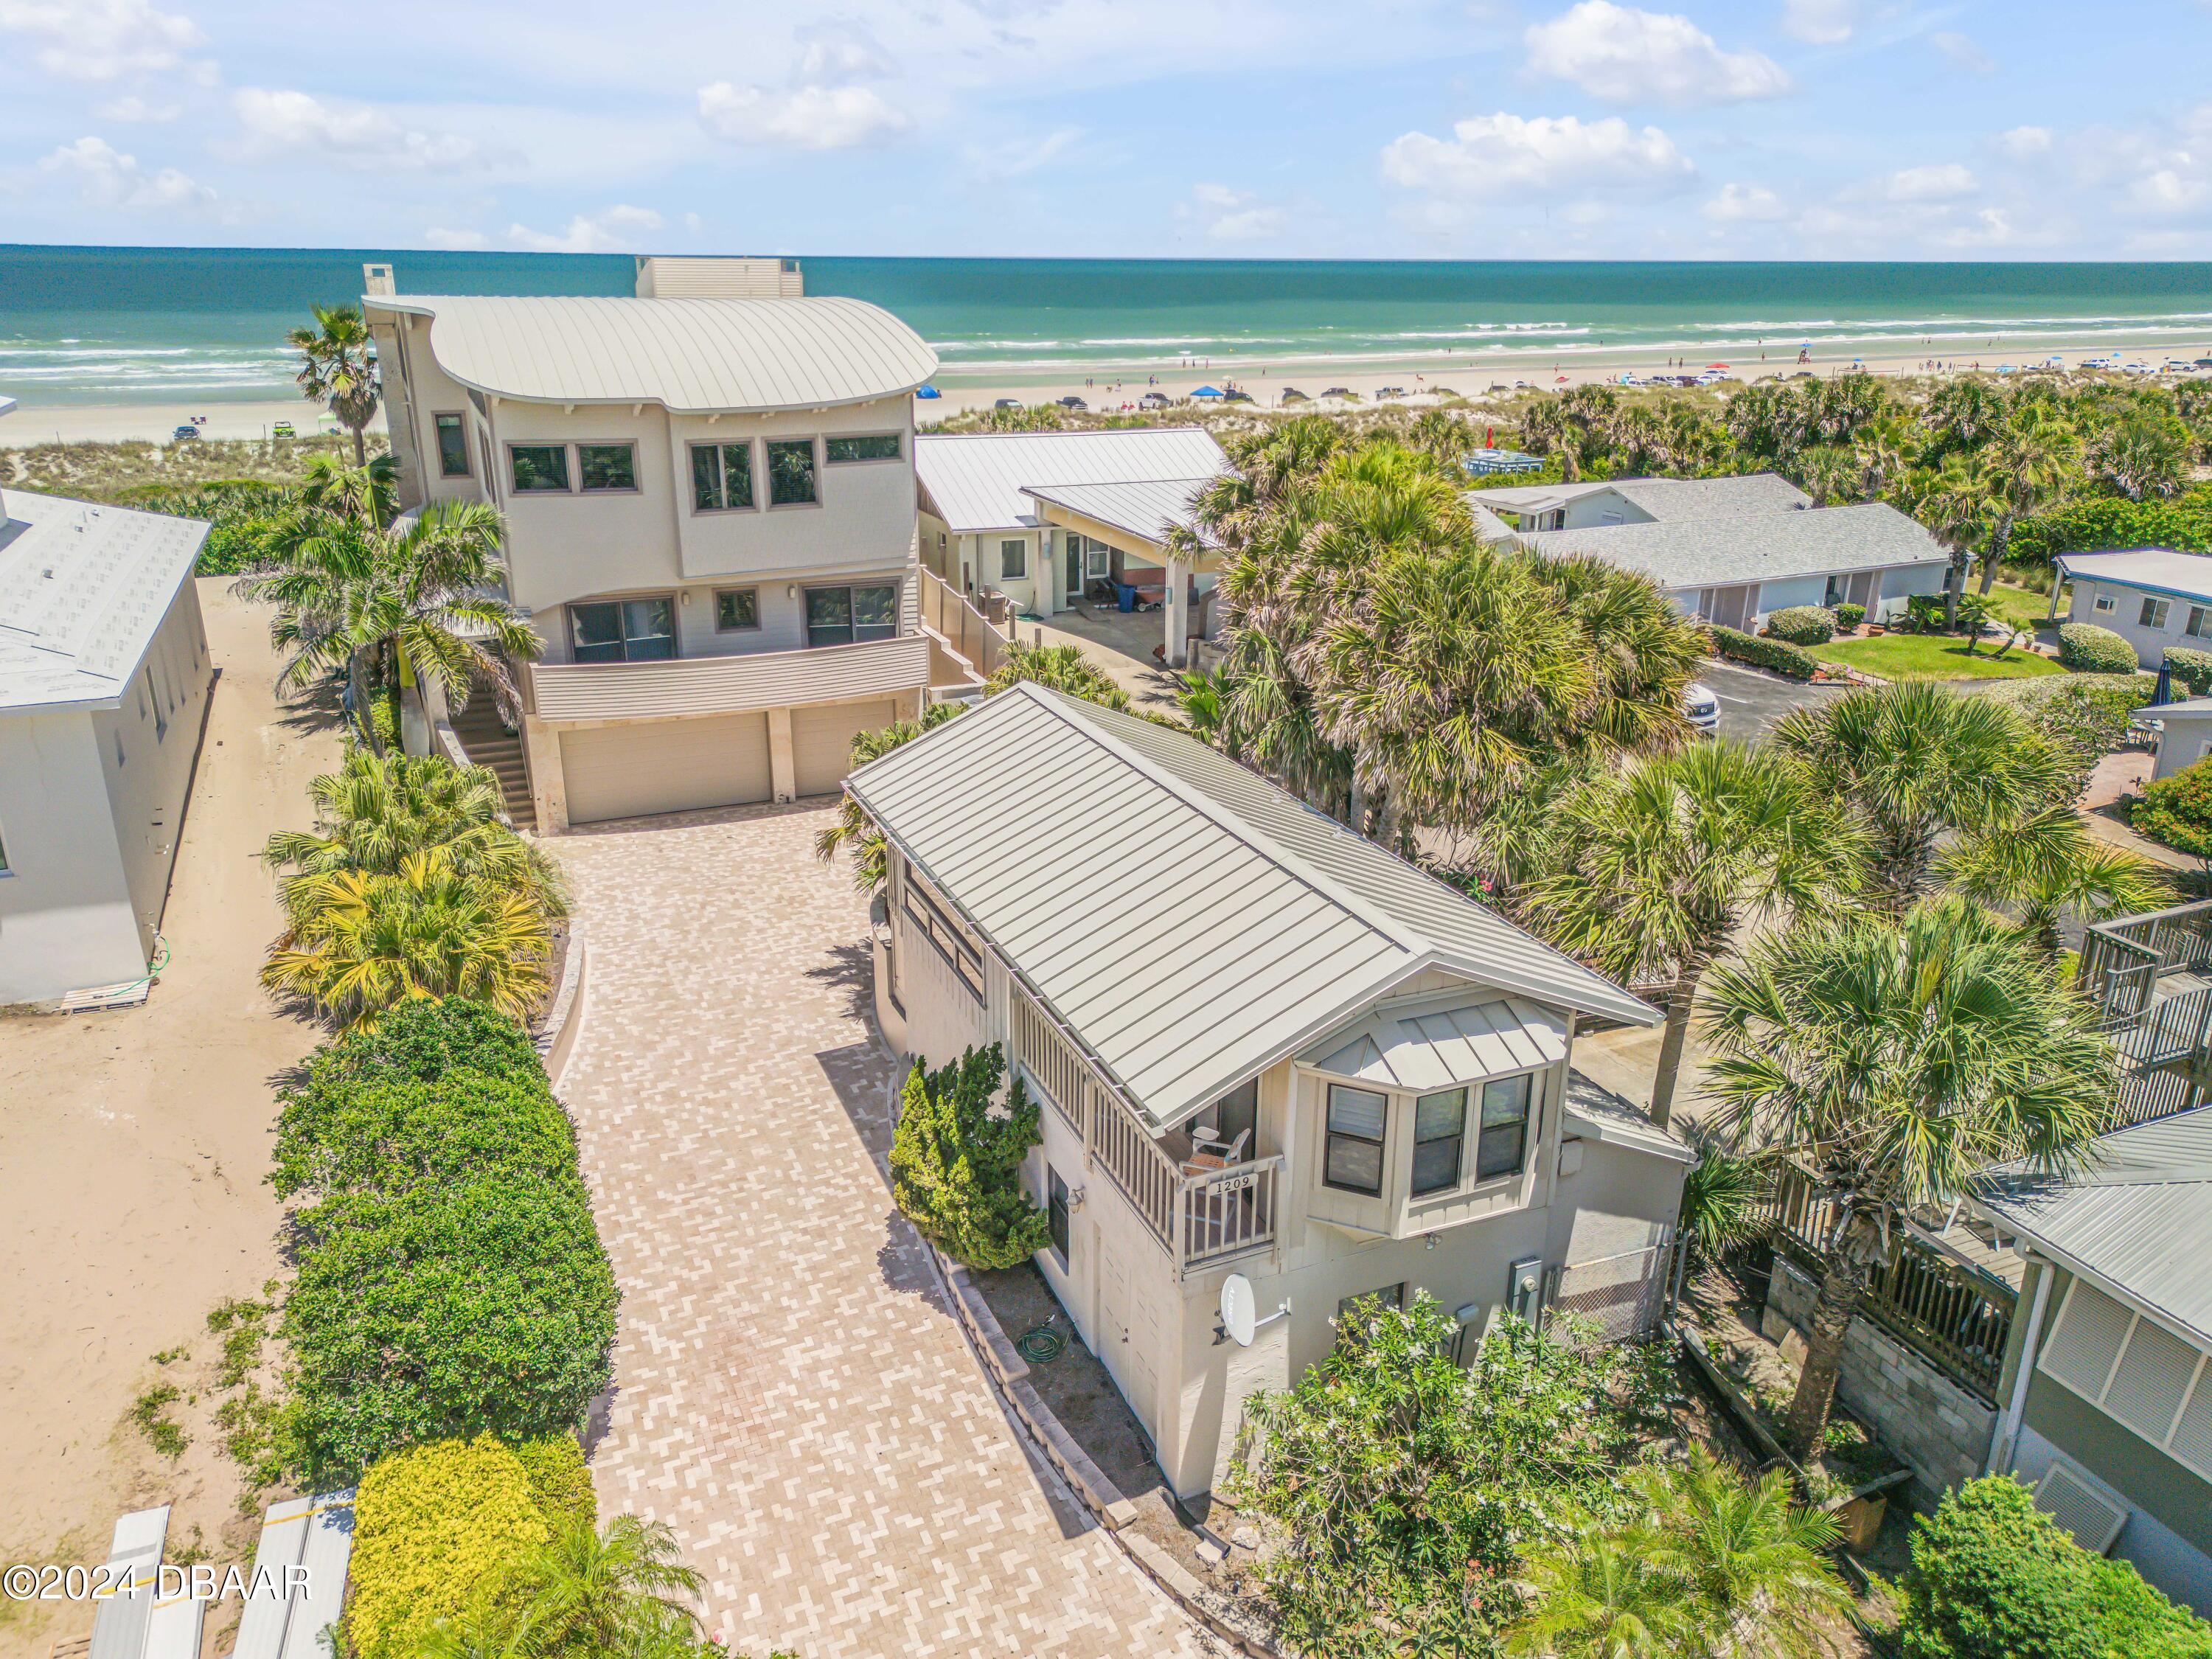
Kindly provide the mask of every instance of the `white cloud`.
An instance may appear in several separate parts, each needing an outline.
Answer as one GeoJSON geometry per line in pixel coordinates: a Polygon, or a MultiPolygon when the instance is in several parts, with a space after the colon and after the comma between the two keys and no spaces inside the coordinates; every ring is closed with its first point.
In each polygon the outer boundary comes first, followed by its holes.
{"type": "Polygon", "coordinates": [[[96,106],[94,112],[102,119],[112,122],[134,125],[165,124],[179,119],[185,112],[181,102],[158,102],[134,94],[126,94],[106,101],[96,106]]]}
{"type": "Polygon", "coordinates": [[[1714,104],[1778,96],[1792,89],[1791,77],[1777,64],[1758,51],[1724,52],[1686,15],[1650,12],[1605,0],[1583,0],[1560,16],[1525,31],[1529,70],[1538,75],[1570,82],[1593,97],[1616,103],[1714,104]]]}
{"type": "Polygon", "coordinates": [[[2001,134],[1996,143],[2006,155],[2017,161],[2027,161],[2048,155],[2052,149],[2053,137],[2050,129],[2032,125],[2022,125],[2001,134]]]}
{"type": "Polygon", "coordinates": [[[1979,182],[1969,168],[1956,163],[1923,165],[1901,170],[1888,175],[1881,185],[1881,193],[1889,202],[1914,203],[1954,200],[1973,193],[1979,188],[1979,182]]]}
{"type": "Polygon", "coordinates": [[[1703,216],[1719,223],[1777,220],[1785,216],[1787,209],[1774,191],[1759,185],[1729,182],[1700,209],[1703,216]]]}
{"type": "Polygon", "coordinates": [[[0,33],[25,34],[38,43],[33,59],[45,72],[69,80],[104,83],[127,76],[168,72],[185,65],[186,52],[204,43],[204,36],[189,17],[158,10],[147,0],[0,0],[0,33]]]}
{"type": "Polygon", "coordinates": [[[507,239],[519,247],[533,252],[583,253],[635,251],[641,236],[663,230],[665,222],[661,215],[651,210],[628,204],[616,204],[594,216],[576,215],[562,234],[546,234],[517,223],[510,226],[507,239]]]}
{"type": "Polygon", "coordinates": [[[423,233],[423,240],[428,246],[437,249],[475,251],[488,249],[492,245],[489,238],[482,232],[430,226],[423,233]]]}
{"type": "Polygon", "coordinates": [[[1039,137],[1024,136],[991,143],[970,143],[961,152],[970,170],[979,179],[991,182],[1000,182],[1034,173],[1063,156],[1084,135],[1082,128],[1062,127],[1039,137]]]}
{"type": "Polygon", "coordinates": [[[1990,74],[1995,71],[1996,65],[1969,36],[1955,31],[1938,31],[1929,36],[1929,42],[1938,52],[1959,66],[1976,74],[1990,74]]]}
{"type": "Polygon", "coordinates": [[[892,74],[895,67],[886,52],[865,27],[848,19],[837,22],[806,26],[794,32],[794,40],[802,47],[796,78],[804,84],[834,85],[857,80],[880,78],[892,74]]]}
{"type": "Polygon", "coordinates": [[[1664,131],[1652,125],[1635,129],[1617,117],[1586,123],[1573,116],[1530,118],[1503,112],[1458,121],[1448,140],[1416,131],[1406,134],[1382,149],[1382,173],[1390,183],[1452,200],[1473,203],[1521,192],[1680,186],[1694,174],[1694,167],[1664,131]]]}
{"type": "Polygon", "coordinates": [[[1200,225],[1208,239],[1226,242],[1245,242],[1267,240],[1279,236],[1287,226],[1289,216],[1285,207],[1263,202],[1255,195],[1214,183],[1200,183],[1194,187],[1188,200],[1178,207],[1178,216],[1200,225]]]}
{"type": "Polygon", "coordinates": [[[1792,37],[1815,45],[1838,45],[1850,40],[1857,27],[1862,9],[1861,0],[1785,0],[1783,29],[1792,37]]]}
{"type": "Polygon", "coordinates": [[[479,145],[471,137],[406,125],[388,111],[370,105],[320,99],[302,91],[246,88],[234,94],[232,105],[240,124],[240,137],[232,149],[249,160],[308,154],[319,155],[349,167],[382,172],[454,172],[481,167],[486,159],[479,145]]]}
{"type": "Polygon", "coordinates": [[[212,205],[216,193],[173,167],[148,172],[134,156],[117,151],[103,139],[88,136],[53,151],[38,164],[43,171],[75,177],[86,200],[95,204],[137,211],[194,210],[212,205]]]}
{"type": "Polygon", "coordinates": [[[698,113],[709,131],[724,139],[745,145],[831,150],[855,148],[904,132],[911,120],[872,88],[851,85],[830,87],[816,84],[777,90],[722,81],[702,88],[697,94],[698,113]]]}

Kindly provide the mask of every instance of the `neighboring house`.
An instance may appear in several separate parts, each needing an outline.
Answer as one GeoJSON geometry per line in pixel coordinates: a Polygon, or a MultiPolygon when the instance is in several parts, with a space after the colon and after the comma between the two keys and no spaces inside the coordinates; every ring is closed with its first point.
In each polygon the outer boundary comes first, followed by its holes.
{"type": "Polygon", "coordinates": [[[191,574],[207,524],[9,489],[0,495],[0,1005],[40,1002],[143,981],[155,946],[215,673],[191,574]]]}
{"type": "MultiPolygon", "coordinates": [[[[2071,600],[2068,620],[2100,625],[2124,637],[2135,647],[2144,667],[2158,668],[2169,645],[2212,653],[2212,558],[2156,547],[2106,552],[2064,554],[2054,561],[2062,578],[2070,583],[2071,600]]],[[[2055,617],[2059,588],[2054,584],[2052,614],[2055,617]]]]}
{"type": "Polygon", "coordinates": [[[1106,581],[1139,589],[1177,613],[1165,619],[1170,666],[1182,666],[1186,641],[1195,632],[1187,606],[1213,586],[1213,561],[1203,555],[1175,572],[1161,540],[1170,525],[1197,532],[1192,498],[1212,478],[1230,470],[1227,458],[1210,434],[1196,427],[1151,429],[919,435],[915,441],[921,557],[927,568],[964,596],[998,592],[1021,611],[1047,617],[1083,599],[1094,582],[1106,581]]]}
{"type": "Polygon", "coordinates": [[[2154,740],[2154,763],[2151,780],[2166,778],[2212,755],[2212,696],[2148,706],[2136,711],[2139,719],[2157,720],[2160,727],[2154,740]]]}
{"type": "Polygon", "coordinates": [[[1474,490],[1465,496],[1486,531],[1550,554],[1589,554],[1652,577],[1682,611],[1721,626],[1755,632],[1771,611],[1797,605],[1861,605],[1871,620],[1884,620],[1903,611],[1911,595],[1941,592],[1950,557],[1923,526],[1884,502],[1816,509],[1804,492],[1776,474],[1707,479],[1621,479],[1474,490]]]}
{"type": "Polygon", "coordinates": [[[1644,1328],[1656,1311],[1688,1150],[1568,1068],[1577,1014],[1649,1024],[1653,1009],[1179,730],[1023,684],[857,771],[846,787],[884,832],[890,853],[886,923],[877,936],[876,1010],[893,1043],[933,1065],[994,1042],[1046,1107],[1025,1178],[1052,1231],[1036,1261],[1084,1340],[1107,1365],[1179,1495],[1210,1490],[1231,1454],[1246,1394],[1286,1386],[1328,1350],[1341,1305],[1364,1293],[1401,1302],[1425,1290],[1459,1317],[1462,1354],[1502,1308],[1586,1312],[1613,1336],[1644,1328]],[[1232,1271],[1250,1281],[1262,1316],[1288,1307],[1247,1349],[1217,1337],[1218,1297],[1232,1271]]]}
{"type": "MultiPolygon", "coordinates": [[[[927,345],[895,317],[857,300],[799,297],[794,261],[641,259],[635,298],[398,295],[388,266],[370,266],[366,313],[379,349],[404,508],[447,498],[489,502],[505,516],[509,597],[529,613],[546,647],[540,664],[520,665],[525,705],[511,805],[548,833],[591,821],[835,792],[854,734],[915,714],[931,679],[930,641],[916,627],[911,394],[937,364],[927,345]]],[[[501,737],[481,696],[469,753],[489,754],[501,737]]]]}
{"type": "Polygon", "coordinates": [[[2203,1108],[2117,1131],[2099,1141],[2100,1157],[2080,1174],[2061,1182],[2010,1169],[1994,1171],[1972,1204],[2026,1257],[2028,1270],[1999,1395],[2003,1405],[1990,1456],[1992,1472],[2012,1472],[2037,1487],[2039,1503],[2088,1548],[2122,1555],[2167,1595],[2201,1609],[2212,1605],[2212,1108],[2203,1108]]]}

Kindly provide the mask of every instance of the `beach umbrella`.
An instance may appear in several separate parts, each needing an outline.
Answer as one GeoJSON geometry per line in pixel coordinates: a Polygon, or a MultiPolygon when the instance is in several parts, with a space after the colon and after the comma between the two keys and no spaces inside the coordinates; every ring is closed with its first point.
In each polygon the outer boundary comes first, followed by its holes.
{"type": "Polygon", "coordinates": [[[939,391],[933,386],[924,385],[917,388],[915,396],[920,399],[939,399],[941,396],[939,391]]]}
{"type": "Polygon", "coordinates": [[[1224,396],[1224,392],[1208,384],[1196,389],[1188,395],[1194,399],[1221,399],[1224,396]]]}
{"type": "Polygon", "coordinates": [[[1711,362],[1706,366],[1708,369],[1727,369],[1730,366],[1725,362],[1711,362]]]}

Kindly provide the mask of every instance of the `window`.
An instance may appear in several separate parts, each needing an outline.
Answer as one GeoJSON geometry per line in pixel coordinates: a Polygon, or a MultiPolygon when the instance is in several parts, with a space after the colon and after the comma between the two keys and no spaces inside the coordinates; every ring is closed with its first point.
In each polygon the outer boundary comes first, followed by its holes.
{"type": "Polygon", "coordinates": [[[909,868],[904,872],[902,883],[904,908],[908,917],[959,976],[979,1004],[985,1000],[980,948],[909,868]]]}
{"type": "Polygon", "coordinates": [[[2147,597],[2142,600],[2139,617],[2139,626],[2162,629],[2166,627],[2171,606],[2169,600],[2147,597]]]}
{"type": "Polygon", "coordinates": [[[1000,542],[1001,579],[1019,579],[1026,574],[1025,558],[1026,543],[1020,539],[1006,539],[1000,542]]]}
{"type": "Polygon", "coordinates": [[[2116,597],[2108,594],[2096,596],[2093,608],[2097,614],[2110,614],[2117,609],[2116,597]]]}
{"type": "Polygon", "coordinates": [[[1476,1178],[1487,1179],[1516,1172],[1522,1168],[1526,1146],[1533,1077],[1528,1073],[1486,1083],[1482,1094],[1476,1178]]]}
{"type": "Polygon", "coordinates": [[[694,444],[690,449],[696,510],[700,512],[751,508],[756,505],[753,483],[751,444],[748,442],[725,444],[694,444]]]}
{"type": "Polygon", "coordinates": [[[2193,605],[2190,610],[2185,631],[2190,636],[2200,638],[2212,638],[2212,608],[2193,605]]]}
{"type": "Polygon", "coordinates": [[[1333,1084],[1329,1085],[1323,1179],[1330,1186],[1379,1197],[1382,1188],[1382,1157],[1389,1097],[1381,1093],[1333,1084]]]}
{"type": "Polygon", "coordinates": [[[605,492],[631,492],[636,489],[634,445],[625,444],[578,444],[577,448],[578,469],[581,490],[586,493],[605,492]]]}
{"type": "Polygon", "coordinates": [[[675,655],[672,599],[663,596],[644,599],[568,605],[574,659],[580,664],[672,659],[675,655]]]}
{"type": "Polygon", "coordinates": [[[1071,1258],[1069,1194],[1066,1185],[1056,1170],[1048,1164],[1048,1212],[1049,1237],[1053,1251],[1061,1269],[1066,1272],[1069,1267],[1071,1258]]]}
{"type": "Polygon", "coordinates": [[[897,590],[894,585],[809,589],[805,591],[806,618],[809,647],[819,647],[892,638],[896,633],[897,590]]]}
{"type": "Polygon", "coordinates": [[[568,492],[570,489],[566,445],[514,445],[510,447],[514,489],[517,493],[568,492]]]}
{"type": "Polygon", "coordinates": [[[813,441],[770,441],[766,443],[769,503],[770,507],[817,503],[813,441]]]}
{"type": "Polygon", "coordinates": [[[824,441],[824,460],[829,465],[896,459],[901,456],[900,439],[896,434],[826,438],[824,441]]]}
{"type": "Polygon", "coordinates": [[[446,477],[465,477],[471,475],[470,458],[463,416],[456,412],[434,415],[434,424],[441,475],[446,477]]]}
{"type": "Polygon", "coordinates": [[[757,629],[760,625],[757,588],[716,590],[714,596],[717,631],[722,632],[757,629]]]}
{"type": "Polygon", "coordinates": [[[1462,1088],[1423,1096],[1416,1101],[1412,1194],[1419,1196],[1455,1187],[1460,1183],[1468,1091],[1462,1088]]]}

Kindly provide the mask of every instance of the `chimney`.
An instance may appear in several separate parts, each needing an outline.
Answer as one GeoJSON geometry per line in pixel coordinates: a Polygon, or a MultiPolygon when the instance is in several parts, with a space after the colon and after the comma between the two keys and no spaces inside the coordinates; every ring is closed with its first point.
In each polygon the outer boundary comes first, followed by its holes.
{"type": "Polygon", "coordinates": [[[397,294],[392,268],[391,264],[365,264],[363,267],[363,293],[366,297],[388,297],[397,294]]]}

